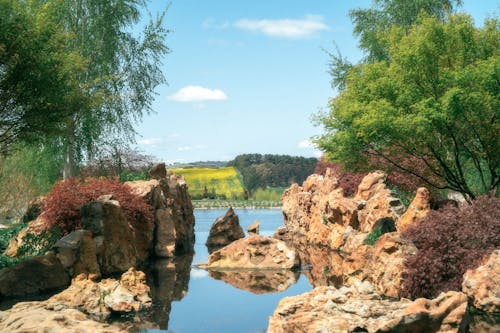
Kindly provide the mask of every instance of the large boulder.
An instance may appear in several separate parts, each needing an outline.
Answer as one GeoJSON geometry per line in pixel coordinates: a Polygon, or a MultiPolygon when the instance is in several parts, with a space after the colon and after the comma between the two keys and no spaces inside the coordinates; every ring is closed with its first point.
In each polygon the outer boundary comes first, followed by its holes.
{"type": "Polygon", "coordinates": [[[97,248],[96,243],[92,237],[92,233],[88,230],[80,229],[81,230],[74,231],[65,236],[55,243],[54,248],[57,254],[56,255],[61,262],[65,269],[69,272],[72,277],[75,277],[80,274],[85,273],[89,274],[96,278],[101,276],[100,268],[97,259],[97,248]]]}
{"type": "Polygon", "coordinates": [[[276,239],[259,235],[252,235],[247,238],[240,239],[219,250],[215,251],[209,256],[207,264],[202,267],[209,269],[292,269],[298,267],[300,263],[300,259],[295,250],[284,242],[276,239]]]}
{"type": "Polygon", "coordinates": [[[500,315],[500,250],[494,250],[491,254],[485,261],[483,264],[475,269],[469,270],[464,274],[462,286],[462,290],[471,300],[474,307],[483,311],[496,313],[500,315]]]}
{"type": "Polygon", "coordinates": [[[467,297],[462,293],[452,291],[439,295],[435,300],[419,299],[413,302],[404,298],[398,301],[381,297],[375,291],[373,286],[367,282],[355,284],[351,287],[344,287],[337,289],[333,287],[317,287],[313,291],[297,296],[282,299],[270,320],[267,332],[271,333],[300,332],[408,332],[418,333],[449,332],[465,332],[467,322],[466,317],[467,297]]]}
{"type": "Polygon", "coordinates": [[[120,332],[126,332],[130,330],[122,324],[110,324],[101,322],[110,318],[111,313],[137,312],[151,307],[151,299],[148,294],[149,288],[146,283],[146,278],[144,273],[131,268],[121,276],[120,280],[110,279],[103,280],[98,283],[93,281],[83,274],[76,277],[69,288],[43,302],[24,302],[16,304],[13,308],[0,312],[0,332],[107,332],[111,333],[120,332]]]}
{"type": "Polygon", "coordinates": [[[410,204],[408,208],[396,225],[399,232],[403,232],[410,227],[418,224],[423,221],[429,212],[431,208],[430,197],[430,192],[424,187],[422,187],[417,189],[415,197],[410,204]]]}
{"type": "Polygon", "coordinates": [[[85,204],[81,209],[82,223],[83,228],[91,231],[97,247],[96,249],[97,259],[102,275],[108,275],[125,272],[131,267],[135,267],[138,262],[134,232],[118,202],[113,200],[99,200],[85,204]]]}
{"type": "Polygon", "coordinates": [[[37,252],[44,248],[48,247],[49,243],[48,239],[52,237],[51,230],[46,227],[50,224],[45,217],[43,213],[36,218],[36,219],[32,221],[13,238],[11,239],[7,248],[4,252],[5,256],[14,257],[24,255],[23,251],[27,248],[30,248],[30,251],[37,252]]]}
{"type": "Polygon", "coordinates": [[[17,265],[0,270],[0,297],[12,297],[47,292],[67,287],[70,283],[70,279],[61,263],[53,253],[28,259],[17,265]]]}
{"type": "Polygon", "coordinates": [[[245,237],[245,234],[239,223],[239,219],[237,215],[231,207],[225,214],[226,215],[218,217],[212,225],[210,229],[209,235],[206,242],[206,245],[210,252],[225,246],[237,240],[245,237]]]}

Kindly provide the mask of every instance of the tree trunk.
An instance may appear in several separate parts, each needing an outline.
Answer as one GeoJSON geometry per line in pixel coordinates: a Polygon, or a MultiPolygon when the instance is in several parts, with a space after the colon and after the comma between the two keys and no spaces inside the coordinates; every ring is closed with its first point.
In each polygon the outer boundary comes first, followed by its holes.
{"type": "Polygon", "coordinates": [[[63,179],[66,180],[75,176],[75,128],[74,119],[71,119],[68,125],[68,132],[66,149],[65,154],[65,161],[63,171],[63,179]]]}

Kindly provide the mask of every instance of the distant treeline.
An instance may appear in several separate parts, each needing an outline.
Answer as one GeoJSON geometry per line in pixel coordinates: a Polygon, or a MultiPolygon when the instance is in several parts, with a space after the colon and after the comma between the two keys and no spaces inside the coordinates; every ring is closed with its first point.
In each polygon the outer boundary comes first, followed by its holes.
{"type": "Polygon", "coordinates": [[[228,166],[234,166],[240,173],[247,191],[254,192],[257,188],[278,187],[287,187],[294,182],[301,183],[313,172],[318,162],[318,158],[308,158],[285,155],[257,154],[244,154],[238,156],[233,160],[227,163],[228,166]]]}

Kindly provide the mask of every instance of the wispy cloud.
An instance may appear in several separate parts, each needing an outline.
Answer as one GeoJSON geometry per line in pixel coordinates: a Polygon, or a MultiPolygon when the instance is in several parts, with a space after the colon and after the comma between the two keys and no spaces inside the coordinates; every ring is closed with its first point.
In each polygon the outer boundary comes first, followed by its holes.
{"type": "Polygon", "coordinates": [[[307,15],[302,19],[278,19],[274,20],[270,19],[242,19],[233,24],[238,28],[251,31],[259,32],[272,37],[291,38],[293,39],[308,38],[314,37],[318,32],[331,29],[330,27],[324,23],[323,17],[319,15],[307,15]]]}
{"type": "Polygon", "coordinates": [[[196,150],[201,150],[207,148],[207,146],[201,145],[197,145],[193,146],[182,146],[177,148],[177,151],[182,152],[196,150]]]}
{"type": "Polygon", "coordinates": [[[181,89],[174,94],[168,97],[168,99],[179,102],[192,102],[215,101],[225,100],[228,98],[224,91],[217,89],[211,89],[200,86],[193,85],[189,85],[181,89]]]}
{"type": "Polygon", "coordinates": [[[138,140],[137,143],[141,145],[150,146],[161,144],[162,140],[161,138],[143,138],[145,139],[138,140]]]}
{"type": "Polygon", "coordinates": [[[299,142],[298,141],[297,147],[300,148],[314,148],[314,144],[308,139],[306,139],[299,142]]]}

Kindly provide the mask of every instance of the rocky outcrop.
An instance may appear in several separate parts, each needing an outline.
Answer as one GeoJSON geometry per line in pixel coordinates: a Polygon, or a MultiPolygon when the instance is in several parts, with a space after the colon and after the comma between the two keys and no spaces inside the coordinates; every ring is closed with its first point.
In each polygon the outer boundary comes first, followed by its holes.
{"type": "Polygon", "coordinates": [[[297,282],[300,275],[300,271],[284,270],[268,270],[209,270],[209,276],[217,280],[221,280],[231,285],[236,288],[256,294],[261,294],[279,292],[284,291],[297,282]]]}
{"type": "Polygon", "coordinates": [[[168,174],[164,177],[160,166],[159,169],[153,172],[156,178],[148,181],[140,181],[126,182],[125,185],[129,186],[135,194],[142,196],[148,203],[154,207],[154,233],[152,237],[156,242],[153,247],[153,251],[156,256],[163,257],[171,257],[177,254],[193,251],[194,241],[194,217],[192,204],[187,189],[187,185],[183,177],[179,175],[168,174]]]}
{"type": "Polygon", "coordinates": [[[290,269],[298,267],[300,263],[299,257],[294,249],[288,246],[285,242],[272,238],[259,235],[252,235],[247,238],[237,240],[225,247],[212,253],[209,257],[207,264],[202,266],[203,268],[212,269],[290,269]]]}
{"type": "Polygon", "coordinates": [[[379,221],[383,219],[390,219],[396,221],[404,208],[399,200],[393,197],[391,191],[386,188],[384,182],[386,178],[385,173],[378,171],[368,174],[362,181],[354,198],[345,198],[342,190],[338,185],[337,180],[328,169],[325,176],[312,175],[305,180],[302,187],[295,184],[285,191],[283,195],[283,213],[286,227],[294,236],[294,242],[300,242],[312,245],[324,246],[334,250],[340,249],[346,241],[345,234],[348,228],[364,233],[371,233],[377,226],[379,221]]]}
{"type": "Polygon", "coordinates": [[[24,247],[29,246],[32,251],[38,251],[48,246],[48,238],[52,237],[50,229],[46,231],[46,227],[48,224],[43,214],[32,221],[13,238],[11,239],[7,248],[4,253],[7,256],[12,257],[16,257],[24,254],[23,253],[24,247]]]}
{"type": "Polygon", "coordinates": [[[416,195],[406,211],[401,217],[397,224],[397,231],[402,232],[409,228],[408,227],[416,225],[421,222],[422,222],[429,212],[431,208],[430,197],[430,192],[424,187],[420,187],[422,188],[417,189],[416,195]]]}
{"type": "Polygon", "coordinates": [[[100,267],[97,261],[97,246],[95,241],[92,237],[92,233],[88,230],[80,230],[74,231],[57,241],[54,247],[57,253],[57,257],[63,266],[73,278],[82,273],[86,273],[96,278],[101,277],[101,272],[100,267]]]}
{"type": "Polygon", "coordinates": [[[237,215],[232,208],[229,208],[225,215],[218,218],[216,220],[211,227],[206,243],[209,252],[212,252],[233,242],[234,241],[245,237],[245,234],[239,223],[239,219],[237,215]]]}
{"type": "Polygon", "coordinates": [[[35,198],[29,202],[26,211],[21,219],[22,222],[26,223],[35,220],[42,212],[46,201],[46,197],[44,196],[40,196],[35,198]]]}
{"type": "Polygon", "coordinates": [[[277,228],[273,236],[273,238],[287,242],[292,240],[292,235],[290,231],[284,226],[281,226],[277,228]]]}
{"type": "Polygon", "coordinates": [[[165,163],[157,163],[149,170],[149,174],[151,177],[151,178],[159,180],[167,177],[167,173],[165,165],[165,163]]]}
{"type": "Polygon", "coordinates": [[[257,220],[249,226],[247,228],[247,232],[250,234],[259,234],[259,232],[260,222],[257,220]]]}
{"type": "Polygon", "coordinates": [[[484,264],[476,268],[477,269],[468,270],[464,275],[462,286],[463,291],[471,300],[474,307],[483,311],[496,313],[500,316],[500,250],[495,250],[486,260],[484,264]]]}
{"type": "Polygon", "coordinates": [[[0,313],[0,332],[125,332],[129,331],[122,325],[102,323],[94,320],[104,321],[109,318],[112,313],[137,312],[151,307],[151,299],[148,295],[149,288],[145,283],[145,273],[131,269],[122,275],[120,280],[107,279],[97,283],[88,278],[84,273],[73,280],[69,288],[43,302],[25,302],[16,304],[13,308],[0,313]]]}
{"type": "Polygon", "coordinates": [[[90,231],[96,244],[96,251],[97,259],[102,275],[109,275],[123,272],[139,263],[136,251],[134,230],[130,225],[122,209],[117,201],[104,198],[103,199],[85,204],[81,209],[82,223],[83,228],[90,231]]]}
{"type": "Polygon", "coordinates": [[[376,293],[373,286],[367,282],[358,283],[351,287],[344,287],[337,289],[333,287],[319,287],[310,292],[297,296],[282,299],[270,320],[267,332],[271,333],[300,332],[423,332],[429,333],[438,332],[465,332],[466,326],[466,319],[467,297],[462,293],[452,291],[439,295],[435,300],[418,299],[413,302],[405,299],[398,301],[383,298],[376,293]]]}
{"type": "Polygon", "coordinates": [[[46,292],[64,288],[68,286],[70,282],[70,278],[57,258],[52,252],[45,255],[28,259],[17,265],[0,270],[0,298],[5,297],[9,297],[46,292]]]}

